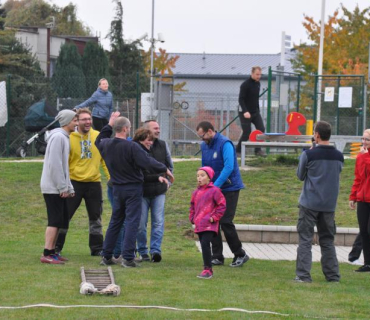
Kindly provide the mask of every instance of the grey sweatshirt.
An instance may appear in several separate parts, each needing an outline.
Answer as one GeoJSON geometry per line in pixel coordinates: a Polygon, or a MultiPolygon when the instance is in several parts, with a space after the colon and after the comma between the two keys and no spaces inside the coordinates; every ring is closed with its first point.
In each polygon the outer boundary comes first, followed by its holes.
{"type": "Polygon", "coordinates": [[[61,128],[53,129],[47,139],[47,145],[40,185],[42,194],[59,194],[63,192],[74,193],[74,190],[69,177],[69,159],[70,145],[69,136],[67,132],[61,128]]]}
{"type": "Polygon", "coordinates": [[[335,149],[335,147],[328,145],[319,145],[309,150],[305,151],[301,154],[297,171],[297,175],[300,180],[304,181],[302,192],[299,200],[299,204],[306,208],[316,211],[325,212],[334,212],[336,207],[337,199],[339,191],[339,178],[343,165],[344,159],[342,153],[335,149]]]}

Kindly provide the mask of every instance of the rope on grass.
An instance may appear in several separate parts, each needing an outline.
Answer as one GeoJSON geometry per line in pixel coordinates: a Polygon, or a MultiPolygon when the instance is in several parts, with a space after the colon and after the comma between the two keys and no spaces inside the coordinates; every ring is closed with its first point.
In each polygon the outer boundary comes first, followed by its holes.
{"type": "MultiPolygon", "coordinates": [[[[66,305],[40,304],[33,304],[35,305],[15,306],[0,306],[0,310],[2,309],[15,310],[19,309],[40,308],[54,308],[58,309],[79,308],[120,308],[143,309],[158,309],[175,311],[190,312],[223,312],[227,311],[232,312],[236,312],[252,314],[266,314],[286,317],[297,316],[297,315],[280,313],[276,312],[268,311],[255,311],[238,308],[232,308],[210,309],[193,309],[179,308],[164,306],[145,306],[123,305],[66,305]]],[[[315,319],[329,319],[324,317],[314,317],[310,316],[300,315],[300,317],[315,319]]]]}

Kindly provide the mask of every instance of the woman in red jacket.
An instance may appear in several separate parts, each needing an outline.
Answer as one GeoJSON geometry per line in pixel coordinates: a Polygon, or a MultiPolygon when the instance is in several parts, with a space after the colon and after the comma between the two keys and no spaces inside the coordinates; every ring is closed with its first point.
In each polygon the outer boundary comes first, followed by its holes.
{"type": "Polygon", "coordinates": [[[210,167],[206,166],[199,169],[198,168],[197,175],[198,188],[192,193],[189,221],[196,226],[194,232],[198,234],[201,245],[204,264],[204,269],[202,273],[198,275],[198,278],[208,279],[212,278],[213,274],[212,266],[211,241],[214,236],[216,236],[219,230],[219,221],[223,215],[226,209],[226,201],[220,189],[214,185],[211,181],[214,175],[214,170],[210,167]]]}
{"type": "Polygon", "coordinates": [[[370,129],[366,129],[363,134],[362,141],[365,152],[358,155],[356,161],[355,172],[355,176],[349,200],[349,207],[354,210],[357,202],[357,216],[363,245],[364,265],[355,271],[358,272],[370,272],[370,232],[369,234],[370,226],[370,129]]]}

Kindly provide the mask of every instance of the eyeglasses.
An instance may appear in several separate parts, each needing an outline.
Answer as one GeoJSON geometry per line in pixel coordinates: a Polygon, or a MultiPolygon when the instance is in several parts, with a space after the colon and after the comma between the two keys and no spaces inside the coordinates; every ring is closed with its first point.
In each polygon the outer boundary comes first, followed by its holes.
{"type": "Polygon", "coordinates": [[[368,138],[362,137],[361,140],[363,141],[370,142],[370,139],[368,138]]]}
{"type": "Polygon", "coordinates": [[[90,118],[86,118],[82,119],[78,119],[78,121],[87,122],[88,121],[92,121],[92,119],[90,118]]]}

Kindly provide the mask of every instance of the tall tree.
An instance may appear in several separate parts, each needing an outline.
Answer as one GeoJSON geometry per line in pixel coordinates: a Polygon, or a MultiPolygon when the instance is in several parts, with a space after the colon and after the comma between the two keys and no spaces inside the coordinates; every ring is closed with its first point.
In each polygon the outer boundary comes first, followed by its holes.
{"type": "Polygon", "coordinates": [[[123,10],[121,0],[112,0],[116,5],[116,14],[114,19],[111,23],[110,31],[107,37],[110,39],[111,51],[109,55],[110,67],[110,74],[112,77],[113,92],[116,97],[135,97],[136,93],[136,74],[138,71],[141,75],[141,90],[143,86],[147,86],[147,81],[144,83],[145,75],[139,47],[141,43],[135,42],[129,43],[124,40],[123,31],[123,10]]]}
{"type": "Polygon", "coordinates": [[[85,98],[86,94],[85,77],[82,68],[82,64],[81,57],[78,52],[76,46],[72,43],[66,43],[61,47],[58,59],[57,59],[55,71],[52,80],[55,91],[57,92],[59,97],[66,98],[85,98]]]}
{"type": "Polygon", "coordinates": [[[52,21],[56,22],[53,29],[52,27],[51,33],[54,35],[71,35],[88,36],[91,34],[91,30],[81,21],[77,18],[77,6],[71,3],[64,7],[59,7],[55,5],[52,6],[47,2],[43,0],[8,0],[4,5],[6,13],[5,24],[6,27],[37,26],[44,26],[52,21]]]}
{"type": "Polygon", "coordinates": [[[87,43],[84,50],[84,54],[82,58],[82,66],[83,70],[86,80],[86,91],[88,95],[96,90],[99,79],[104,78],[109,79],[109,65],[108,58],[102,46],[95,42],[92,41],[87,43]]]}

